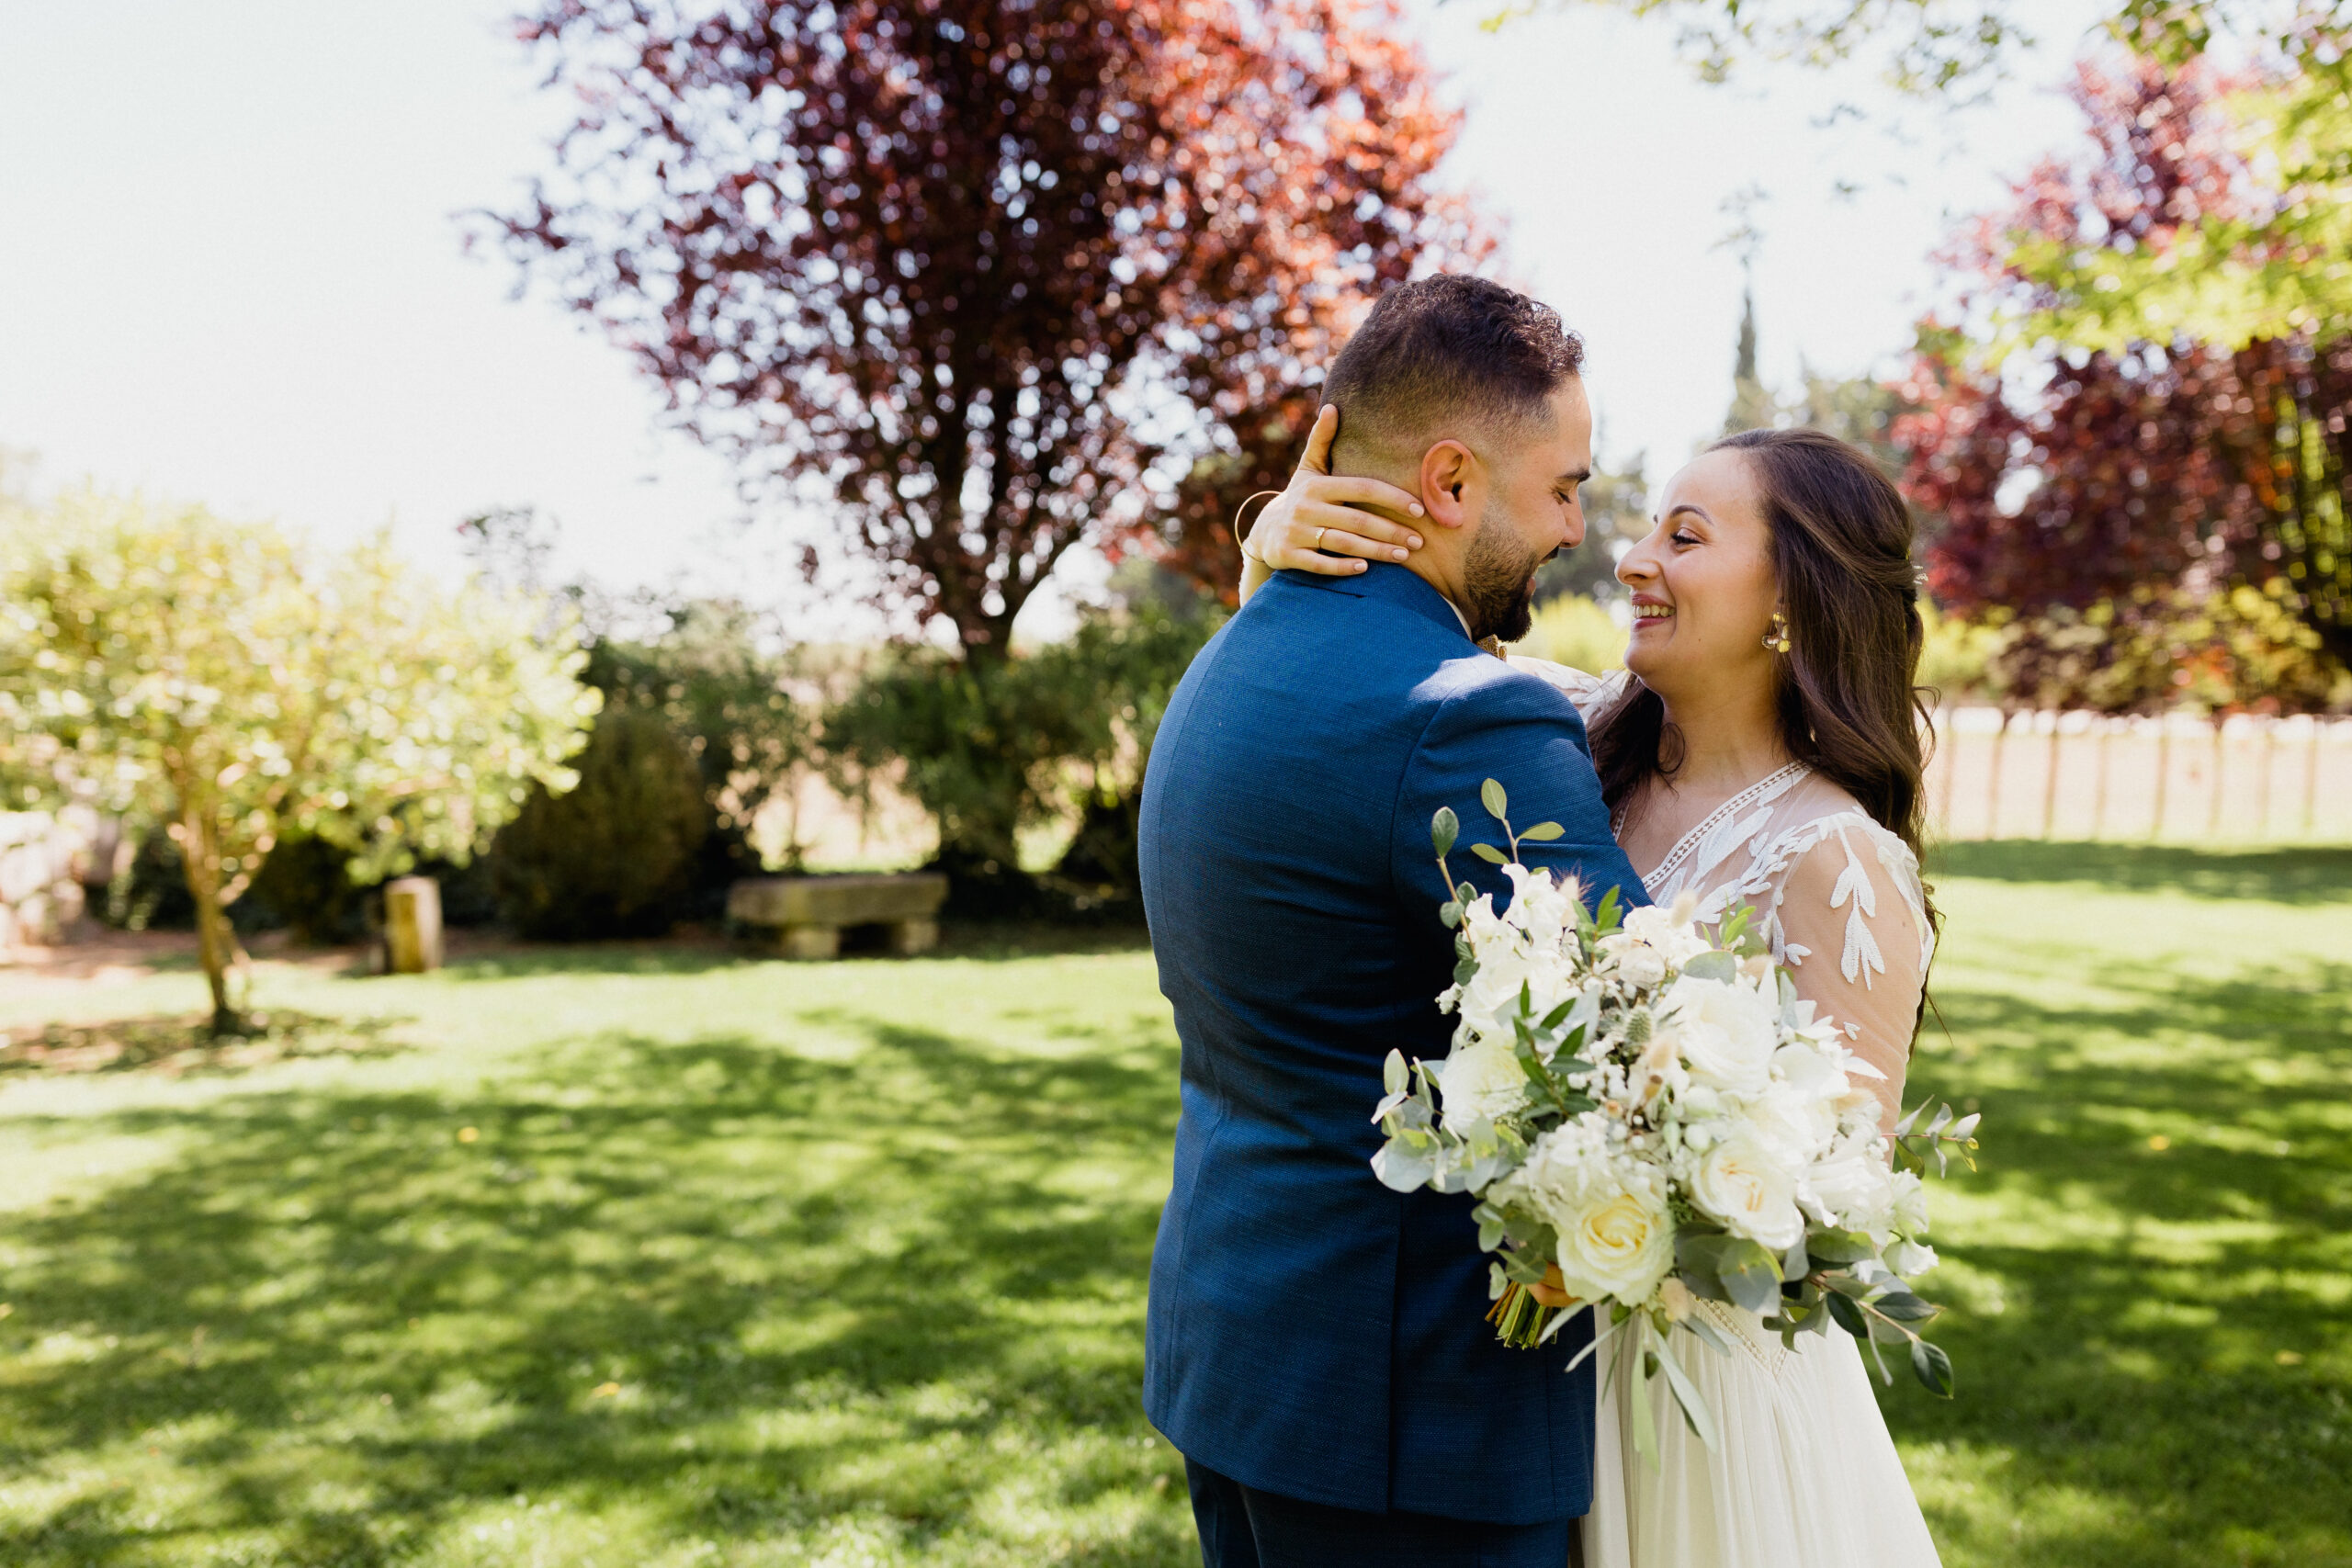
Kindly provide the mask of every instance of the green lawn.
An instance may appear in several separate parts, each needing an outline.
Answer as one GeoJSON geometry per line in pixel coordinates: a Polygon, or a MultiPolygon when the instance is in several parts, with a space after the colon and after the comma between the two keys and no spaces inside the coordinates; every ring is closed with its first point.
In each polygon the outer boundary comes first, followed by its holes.
{"type": "MultiPolygon", "coordinates": [[[[1140,949],[1049,950],[1009,941],[933,960],[800,966],[628,950],[523,955],[399,981],[266,969],[264,1005],[355,1021],[355,1051],[247,1066],[0,1075],[0,1563],[31,1565],[1177,1563],[1194,1562],[1178,1461],[1136,1411],[1145,1270],[1174,1113],[1172,1035],[1140,949]]],[[[2243,854],[1962,845],[1938,881],[1951,929],[1917,1080],[1987,1112],[1984,1169],[1943,1190],[1942,1334],[1962,1382],[1951,1405],[1901,1385],[1887,1404],[1949,1564],[2352,1565],[2352,852],[2243,854]]],[[[105,1006],[130,1016],[192,1008],[198,983],[178,973],[113,986],[105,1006]]],[[[0,1026],[40,1021],[0,971],[0,1026]]]]}

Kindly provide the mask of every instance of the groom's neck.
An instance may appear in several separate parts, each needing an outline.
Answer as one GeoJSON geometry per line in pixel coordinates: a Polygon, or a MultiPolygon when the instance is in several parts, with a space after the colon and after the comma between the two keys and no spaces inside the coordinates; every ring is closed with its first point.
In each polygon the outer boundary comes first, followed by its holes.
{"type": "MultiPolygon", "coordinates": [[[[1365,510],[1413,531],[1423,538],[1423,547],[1410,552],[1401,565],[1435,589],[1454,609],[1475,639],[1476,635],[1465,592],[1464,557],[1468,542],[1465,530],[1436,526],[1427,515],[1412,517],[1381,506],[1359,503],[1365,510]]],[[[1377,454],[1366,453],[1345,454],[1354,461],[1340,462],[1341,450],[1335,450],[1330,472],[1337,476],[1377,479],[1417,495],[1420,493],[1419,476],[1414,464],[1403,461],[1383,461],[1377,454]]]]}

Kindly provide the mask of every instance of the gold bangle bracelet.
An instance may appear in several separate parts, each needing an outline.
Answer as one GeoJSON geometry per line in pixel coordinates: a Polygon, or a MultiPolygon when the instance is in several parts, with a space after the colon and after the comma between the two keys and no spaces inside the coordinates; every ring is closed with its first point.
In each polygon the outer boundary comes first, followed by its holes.
{"type": "Polygon", "coordinates": [[[1262,557],[1253,555],[1247,549],[1247,538],[1255,523],[1253,518],[1245,523],[1244,515],[1252,504],[1261,501],[1280,498],[1283,491],[1269,490],[1256,492],[1247,498],[1238,508],[1230,529],[1238,550],[1248,558],[1263,563],[1262,557]]]}

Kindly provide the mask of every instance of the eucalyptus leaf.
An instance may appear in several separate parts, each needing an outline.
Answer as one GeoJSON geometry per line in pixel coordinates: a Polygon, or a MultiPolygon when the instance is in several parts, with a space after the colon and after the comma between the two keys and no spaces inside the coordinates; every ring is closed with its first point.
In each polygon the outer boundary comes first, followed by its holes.
{"type": "Polygon", "coordinates": [[[1682,964],[1681,972],[1685,976],[1727,983],[1736,979],[1738,961],[1729,953],[1711,951],[1698,954],[1682,964]]]}
{"type": "Polygon", "coordinates": [[[1386,1188],[1402,1192],[1411,1192],[1424,1186],[1436,1172],[1437,1163],[1433,1154],[1416,1151],[1404,1146],[1401,1140],[1392,1139],[1374,1155],[1372,1163],[1375,1176],[1386,1188]]]}
{"type": "Polygon", "coordinates": [[[1463,905],[1457,901],[1449,901],[1441,907],[1439,914],[1442,925],[1449,929],[1456,928],[1461,922],[1463,916],[1463,905]]]}
{"type": "Polygon", "coordinates": [[[1451,807],[1440,807],[1433,816],[1431,825],[1431,837],[1436,854],[1442,858],[1450,852],[1459,838],[1459,819],[1451,807]]]}
{"type": "Polygon", "coordinates": [[[1407,1091],[1411,1077],[1408,1066],[1400,1049],[1392,1049],[1383,1063],[1383,1077],[1385,1089],[1391,1095],[1401,1095],[1407,1091]]]}
{"type": "Polygon", "coordinates": [[[1532,826],[1518,835],[1522,840],[1543,842],[1555,840],[1565,836],[1565,829],[1555,822],[1546,821],[1532,826]]]}
{"type": "Polygon", "coordinates": [[[1494,778],[1486,779],[1481,787],[1481,801],[1487,812],[1498,820],[1506,818],[1508,813],[1508,797],[1503,786],[1494,778]]]}
{"type": "Polygon", "coordinates": [[[1867,1321],[1860,1307],[1850,1299],[1844,1294],[1834,1292],[1826,1297],[1829,1315],[1839,1326],[1857,1338],[1866,1338],[1869,1331],[1867,1321]]]}
{"type": "Polygon", "coordinates": [[[1472,845],[1472,852],[1479,858],[1498,866],[1508,863],[1508,859],[1505,854],[1491,845],[1481,843],[1472,845]]]}
{"type": "Polygon", "coordinates": [[[1778,1300],[1781,1272],[1778,1262],[1767,1249],[1753,1241],[1739,1239],[1724,1249],[1717,1267],[1718,1276],[1736,1304],[1748,1311],[1763,1313],[1778,1300]]]}

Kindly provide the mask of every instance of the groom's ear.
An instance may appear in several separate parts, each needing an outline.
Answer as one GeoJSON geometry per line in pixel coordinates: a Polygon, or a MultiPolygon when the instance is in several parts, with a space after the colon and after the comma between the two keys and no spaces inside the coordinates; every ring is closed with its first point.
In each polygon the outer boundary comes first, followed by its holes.
{"type": "Polygon", "coordinates": [[[1476,490],[1478,465],[1476,457],[1461,442],[1448,438],[1432,445],[1424,454],[1419,473],[1420,493],[1430,521],[1443,527],[1459,528],[1475,520],[1479,508],[1476,490]]]}

